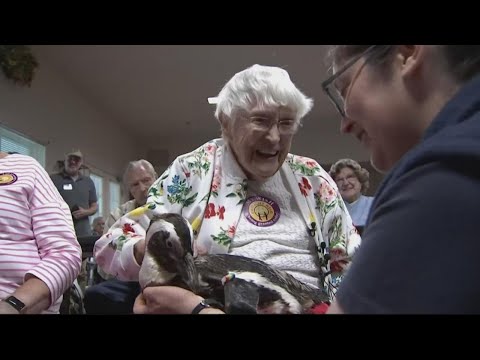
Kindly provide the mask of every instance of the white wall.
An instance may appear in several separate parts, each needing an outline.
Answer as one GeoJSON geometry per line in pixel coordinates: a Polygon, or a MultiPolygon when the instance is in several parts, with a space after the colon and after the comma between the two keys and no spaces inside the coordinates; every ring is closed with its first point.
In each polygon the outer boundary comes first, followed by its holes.
{"type": "Polygon", "coordinates": [[[18,86],[4,77],[3,73],[0,74],[0,123],[19,132],[24,134],[33,140],[46,145],[46,172],[52,172],[55,162],[64,158],[64,153],[75,147],[80,148],[84,155],[86,164],[107,174],[116,177],[121,176],[123,169],[128,161],[146,156],[146,148],[128,136],[128,132],[118,127],[114,120],[103,114],[86,101],[69,84],[65,82],[44,62],[39,59],[40,64],[32,84],[31,88],[18,86]]]}

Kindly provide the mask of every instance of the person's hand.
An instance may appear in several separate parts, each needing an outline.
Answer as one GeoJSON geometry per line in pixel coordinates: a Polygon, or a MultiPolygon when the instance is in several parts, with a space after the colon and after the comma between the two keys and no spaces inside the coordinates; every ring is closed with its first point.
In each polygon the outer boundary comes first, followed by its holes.
{"type": "Polygon", "coordinates": [[[169,286],[156,286],[154,287],[146,287],[140,295],[136,298],[133,309],[135,314],[191,314],[192,310],[204,299],[188,290],[179,287],[169,286]]]}
{"type": "Polygon", "coordinates": [[[73,217],[77,220],[81,219],[85,217],[89,216],[88,211],[86,209],[79,207],[79,209],[75,211],[72,212],[73,217]]]}
{"type": "Polygon", "coordinates": [[[14,314],[18,315],[19,313],[15,308],[6,302],[4,301],[0,301],[0,314],[14,314]]]}

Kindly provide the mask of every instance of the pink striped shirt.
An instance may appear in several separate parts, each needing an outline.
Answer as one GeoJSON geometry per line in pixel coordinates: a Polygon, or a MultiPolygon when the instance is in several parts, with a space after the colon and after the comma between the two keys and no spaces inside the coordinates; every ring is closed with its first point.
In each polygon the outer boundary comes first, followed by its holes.
{"type": "Polygon", "coordinates": [[[46,284],[50,290],[51,298],[51,305],[44,313],[58,313],[64,291],[70,287],[79,273],[81,265],[81,249],[75,235],[71,214],[67,205],[55,187],[49,176],[37,161],[30,157],[13,153],[0,160],[0,298],[4,298],[14,292],[16,288],[23,284],[26,273],[34,275],[46,284]]]}

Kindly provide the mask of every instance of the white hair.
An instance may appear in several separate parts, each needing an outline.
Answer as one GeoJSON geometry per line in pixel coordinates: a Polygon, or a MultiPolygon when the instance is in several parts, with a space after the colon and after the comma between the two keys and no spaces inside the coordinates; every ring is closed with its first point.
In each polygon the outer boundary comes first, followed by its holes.
{"type": "Polygon", "coordinates": [[[152,164],[146,160],[142,159],[138,160],[129,162],[123,174],[123,178],[122,178],[125,189],[129,192],[127,180],[127,176],[128,176],[130,172],[137,168],[143,167],[147,172],[149,172],[154,179],[157,179],[158,176],[152,164]]]}
{"type": "Polygon", "coordinates": [[[233,120],[235,116],[235,112],[239,110],[247,111],[258,105],[261,107],[274,106],[283,106],[288,108],[296,113],[296,120],[299,122],[311,109],[313,105],[313,100],[304,95],[294,84],[291,80],[287,71],[279,67],[265,66],[256,64],[235,74],[225,85],[218,95],[215,116],[220,121],[222,114],[233,120]]]}
{"type": "Polygon", "coordinates": [[[92,224],[92,228],[95,228],[97,226],[98,222],[101,222],[99,221],[104,220],[102,216],[98,216],[100,217],[96,217],[93,221],[92,224]]]}

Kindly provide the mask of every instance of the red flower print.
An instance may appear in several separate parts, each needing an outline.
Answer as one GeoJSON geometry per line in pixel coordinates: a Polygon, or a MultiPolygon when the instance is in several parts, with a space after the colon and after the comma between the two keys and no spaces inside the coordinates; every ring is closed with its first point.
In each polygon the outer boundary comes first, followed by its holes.
{"type": "Polygon", "coordinates": [[[345,254],[343,250],[341,249],[331,249],[330,251],[331,259],[330,266],[330,270],[333,272],[342,272],[348,263],[348,260],[345,259],[345,254]]]}
{"type": "Polygon", "coordinates": [[[306,165],[310,167],[311,168],[317,167],[316,166],[316,162],[314,161],[308,160],[310,161],[306,161],[306,165]]]}
{"type": "Polygon", "coordinates": [[[212,217],[216,216],[215,207],[216,206],[212,203],[209,203],[205,211],[205,213],[204,217],[207,219],[211,217],[212,217]]]}
{"type": "Polygon", "coordinates": [[[124,234],[128,234],[129,232],[134,233],[135,233],[135,230],[133,228],[131,224],[127,223],[125,225],[124,223],[122,230],[124,234]]]}
{"type": "Polygon", "coordinates": [[[308,194],[307,192],[301,183],[298,183],[300,190],[302,194],[302,195],[306,197],[308,194]]]}
{"type": "Polygon", "coordinates": [[[312,188],[312,187],[309,182],[305,177],[302,177],[302,181],[303,185],[306,189],[311,190],[312,188]]]}
{"type": "Polygon", "coordinates": [[[218,194],[217,192],[220,186],[220,166],[216,166],[214,171],[214,175],[211,187],[211,191],[215,193],[214,195],[217,196],[218,194]]]}
{"type": "Polygon", "coordinates": [[[225,208],[224,206],[220,206],[218,210],[219,210],[217,214],[218,215],[220,220],[224,220],[224,216],[225,208]]]}
{"type": "Polygon", "coordinates": [[[233,238],[235,234],[236,230],[236,227],[233,225],[229,227],[228,230],[228,236],[231,238],[233,238]]]}
{"type": "Polygon", "coordinates": [[[335,200],[336,198],[336,193],[334,189],[329,183],[323,182],[322,182],[319,189],[319,193],[318,193],[323,202],[327,203],[327,204],[335,200]]]}
{"type": "Polygon", "coordinates": [[[348,264],[348,261],[344,260],[338,260],[340,261],[335,261],[331,262],[330,266],[330,270],[333,272],[342,272],[347,264],[348,264]]]}
{"type": "Polygon", "coordinates": [[[304,177],[302,177],[302,182],[300,183],[298,183],[301,193],[306,197],[308,195],[308,191],[312,189],[312,187],[308,180],[304,177]]]}

